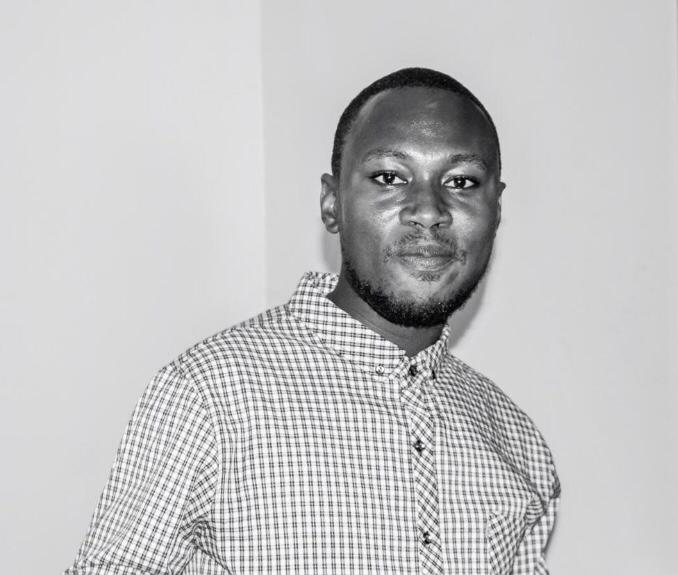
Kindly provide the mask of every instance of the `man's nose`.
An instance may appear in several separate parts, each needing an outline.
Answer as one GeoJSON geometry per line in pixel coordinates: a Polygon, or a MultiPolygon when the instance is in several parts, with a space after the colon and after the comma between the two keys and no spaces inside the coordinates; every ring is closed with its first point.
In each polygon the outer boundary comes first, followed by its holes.
{"type": "Polygon", "coordinates": [[[401,212],[401,220],[403,224],[428,228],[449,226],[452,222],[452,214],[445,196],[446,190],[432,182],[425,181],[410,187],[405,205],[401,212]]]}

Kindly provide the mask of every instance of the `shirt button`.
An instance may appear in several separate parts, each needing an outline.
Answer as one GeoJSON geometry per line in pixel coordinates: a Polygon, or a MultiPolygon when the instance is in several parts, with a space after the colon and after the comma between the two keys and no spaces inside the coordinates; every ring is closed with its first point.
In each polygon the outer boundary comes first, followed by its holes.
{"type": "Polygon", "coordinates": [[[375,371],[377,375],[383,375],[385,371],[385,369],[382,365],[378,365],[377,367],[376,365],[375,371]]]}
{"type": "Polygon", "coordinates": [[[422,441],[419,438],[413,445],[414,449],[420,454],[424,451],[425,447],[422,441]]]}
{"type": "Polygon", "coordinates": [[[424,545],[428,545],[432,543],[432,540],[429,532],[427,531],[423,533],[422,538],[422,542],[424,545]]]}
{"type": "Polygon", "coordinates": [[[410,376],[414,377],[417,375],[418,371],[418,370],[417,366],[413,364],[413,365],[410,366],[408,371],[410,376]]]}

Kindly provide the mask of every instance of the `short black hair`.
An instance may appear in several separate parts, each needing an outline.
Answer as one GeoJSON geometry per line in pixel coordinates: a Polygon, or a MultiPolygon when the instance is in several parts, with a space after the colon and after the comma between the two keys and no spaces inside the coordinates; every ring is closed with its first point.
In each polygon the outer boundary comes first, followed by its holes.
{"type": "Polygon", "coordinates": [[[469,100],[477,106],[486,118],[490,125],[496,149],[499,172],[501,171],[501,158],[498,134],[493,120],[483,105],[474,94],[458,81],[446,74],[427,68],[412,67],[400,69],[377,80],[362,90],[347,106],[340,117],[335,133],[331,161],[331,168],[334,175],[338,177],[340,176],[342,158],[347,136],[356,118],[363,107],[373,96],[390,89],[413,87],[425,87],[449,91],[469,100]]]}

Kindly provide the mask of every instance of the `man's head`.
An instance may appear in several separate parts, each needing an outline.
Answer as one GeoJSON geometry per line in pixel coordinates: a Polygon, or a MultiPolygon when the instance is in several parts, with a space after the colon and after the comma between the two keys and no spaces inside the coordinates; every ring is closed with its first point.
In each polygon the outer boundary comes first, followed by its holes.
{"type": "Polygon", "coordinates": [[[431,70],[412,68],[397,71],[368,86],[346,108],[337,127],[332,158],[332,174],[323,174],[322,217],[328,231],[340,234],[342,257],[341,274],[355,292],[382,317],[395,324],[418,327],[438,325],[467,300],[486,270],[500,216],[500,198],[504,185],[500,180],[500,154],[496,128],[482,104],[466,88],[450,77],[431,70]]]}

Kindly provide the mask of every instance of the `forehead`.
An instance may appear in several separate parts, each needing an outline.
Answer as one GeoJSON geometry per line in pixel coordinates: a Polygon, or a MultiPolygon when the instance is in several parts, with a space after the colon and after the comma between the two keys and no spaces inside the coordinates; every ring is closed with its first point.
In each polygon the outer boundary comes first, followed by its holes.
{"type": "Polygon", "coordinates": [[[362,108],[345,140],[344,160],[355,161],[375,147],[415,147],[424,152],[442,147],[479,154],[491,164],[496,154],[495,143],[491,126],[482,111],[469,99],[446,90],[421,87],[410,87],[387,90],[374,96],[362,108]]]}

